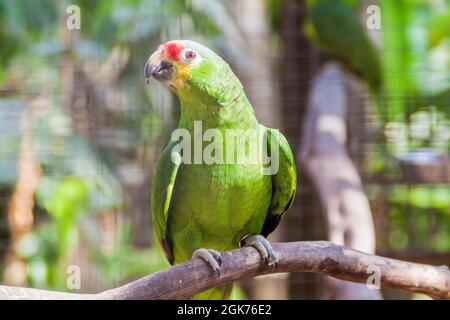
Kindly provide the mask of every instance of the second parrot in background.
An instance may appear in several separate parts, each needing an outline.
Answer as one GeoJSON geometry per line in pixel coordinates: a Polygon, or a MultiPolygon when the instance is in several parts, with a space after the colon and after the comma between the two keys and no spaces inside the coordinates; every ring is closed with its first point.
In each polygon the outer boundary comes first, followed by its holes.
{"type": "Polygon", "coordinates": [[[355,5],[357,1],[349,0],[307,0],[308,15],[304,27],[304,32],[308,39],[317,46],[320,50],[341,62],[349,71],[361,77],[367,84],[374,94],[378,94],[380,90],[382,78],[380,61],[376,49],[370,40],[364,26],[359,19],[354,9],[355,5]]]}

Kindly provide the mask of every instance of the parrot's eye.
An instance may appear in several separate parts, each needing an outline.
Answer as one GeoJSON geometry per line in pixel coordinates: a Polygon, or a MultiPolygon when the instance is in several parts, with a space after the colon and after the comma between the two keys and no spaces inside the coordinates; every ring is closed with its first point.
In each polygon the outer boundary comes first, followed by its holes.
{"type": "Polygon", "coordinates": [[[196,58],[196,53],[193,51],[187,51],[185,54],[185,58],[188,60],[192,60],[196,58]]]}
{"type": "Polygon", "coordinates": [[[196,64],[199,62],[200,58],[196,52],[191,49],[184,49],[180,54],[180,59],[183,64],[188,65],[196,64]]]}

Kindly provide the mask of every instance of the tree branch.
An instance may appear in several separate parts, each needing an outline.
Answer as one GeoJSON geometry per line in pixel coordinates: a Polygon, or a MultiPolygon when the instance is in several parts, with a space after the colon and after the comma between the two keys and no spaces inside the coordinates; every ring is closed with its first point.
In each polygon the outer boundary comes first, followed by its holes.
{"type": "Polygon", "coordinates": [[[262,264],[259,254],[254,248],[248,247],[222,253],[223,262],[221,268],[221,276],[217,279],[208,267],[202,260],[194,259],[162,271],[150,275],[122,286],[96,294],[79,294],[58,292],[27,288],[0,286],[0,299],[185,299],[203,290],[225,284],[234,281],[266,274],[284,272],[312,272],[326,274],[343,280],[361,283],[366,283],[368,278],[375,273],[379,273],[381,286],[426,294],[439,299],[450,299],[450,271],[447,266],[438,267],[401,261],[397,260],[363,253],[359,251],[325,241],[315,241],[311,242],[301,242],[279,243],[273,245],[280,257],[280,262],[275,270],[262,264]]]}

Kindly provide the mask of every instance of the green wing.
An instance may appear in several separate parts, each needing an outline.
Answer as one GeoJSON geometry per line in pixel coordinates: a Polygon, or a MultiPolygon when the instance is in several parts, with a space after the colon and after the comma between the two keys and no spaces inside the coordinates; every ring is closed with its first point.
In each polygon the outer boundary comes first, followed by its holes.
{"type": "Polygon", "coordinates": [[[375,48],[372,44],[366,32],[365,28],[359,20],[352,7],[347,1],[341,0],[318,0],[308,2],[308,18],[304,29],[307,37],[324,52],[338,59],[348,68],[354,73],[362,77],[375,92],[379,89],[381,82],[381,65],[375,48]]]}
{"type": "Polygon", "coordinates": [[[180,166],[180,161],[172,161],[175,160],[180,159],[180,154],[172,151],[177,143],[175,141],[168,144],[160,155],[156,165],[152,184],[151,195],[151,203],[153,223],[158,238],[168,260],[172,265],[174,261],[172,240],[169,235],[167,222],[168,220],[169,208],[177,173],[180,166]]]}
{"type": "Polygon", "coordinates": [[[277,173],[272,176],[272,198],[269,211],[263,226],[262,234],[266,236],[272,232],[279,224],[283,215],[292,205],[296,193],[297,179],[296,167],[294,157],[291,149],[286,139],[279,131],[268,128],[267,131],[267,141],[270,154],[272,155],[274,151],[278,149],[279,157],[279,164],[277,173]]]}

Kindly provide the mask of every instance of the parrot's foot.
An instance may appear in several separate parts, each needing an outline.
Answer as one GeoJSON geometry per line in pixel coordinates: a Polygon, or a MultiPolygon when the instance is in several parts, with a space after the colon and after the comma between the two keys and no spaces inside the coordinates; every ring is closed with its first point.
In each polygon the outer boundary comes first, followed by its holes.
{"type": "Polygon", "coordinates": [[[265,265],[273,265],[275,269],[279,261],[279,257],[268,240],[264,236],[260,235],[252,235],[244,237],[241,241],[241,246],[243,247],[247,246],[251,246],[255,248],[260,254],[264,261],[265,265]]]}
{"type": "Polygon", "coordinates": [[[212,249],[207,249],[201,248],[199,249],[198,249],[193,253],[192,258],[199,258],[206,262],[212,269],[215,273],[217,277],[220,277],[220,267],[222,263],[222,258],[220,252],[217,251],[212,249]]]}

